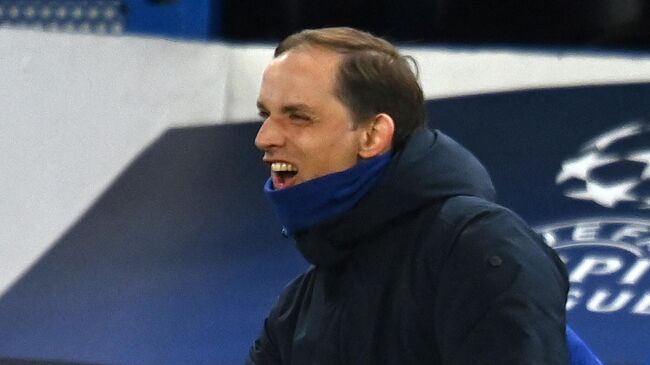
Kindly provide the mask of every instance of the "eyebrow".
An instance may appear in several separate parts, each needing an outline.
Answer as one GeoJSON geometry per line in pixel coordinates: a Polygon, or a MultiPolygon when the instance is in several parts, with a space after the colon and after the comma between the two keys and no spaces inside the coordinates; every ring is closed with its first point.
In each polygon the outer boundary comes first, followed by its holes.
{"type": "MultiPolygon", "coordinates": [[[[309,106],[303,103],[298,103],[296,104],[292,104],[286,105],[281,108],[282,113],[286,114],[299,111],[306,112],[310,114],[314,114],[314,109],[309,106]]],[[[257,108],[260,110],[269,110],[265,106],[261,101],[257,101],[257,108]]]]}

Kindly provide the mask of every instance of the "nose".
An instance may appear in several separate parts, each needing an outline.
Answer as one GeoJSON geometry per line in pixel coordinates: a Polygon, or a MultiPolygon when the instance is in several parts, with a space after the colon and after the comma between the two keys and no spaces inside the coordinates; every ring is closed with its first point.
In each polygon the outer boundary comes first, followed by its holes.
{"type": "Polygon", "coordinates": [[[269,117],[270,118],[265,119],[257,133],[255,140],[255,144],[258,149],[265,151],[283,145],[284,137],[280,127],[276,121],[269,117]]]}

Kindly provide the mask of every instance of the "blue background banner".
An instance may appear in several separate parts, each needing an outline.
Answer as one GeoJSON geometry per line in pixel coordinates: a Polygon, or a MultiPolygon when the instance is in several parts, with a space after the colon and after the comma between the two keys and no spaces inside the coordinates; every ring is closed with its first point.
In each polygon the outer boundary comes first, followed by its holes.
{"type": "Polygon", "coordinates": [[[568,318],[571,325],[607,364],[646,364],[650,357],[650,275],[648,263],[650,256],[650,163],[647,159],[650,149],[650,84],[629,84],[625,85],[550,89],[475,96],[433,101],[428,103],[430,116],[445,131],[470,149],[488,167],[497,189],[497,201],[518,213],[541,232],[560,254],[569,270],[572,287],[568,318]],[[634,158],[645,153],[646,159],[634,158]]]}
{"type": "MultiPolygon", "coordinates": [[[[261,189],[268,173],[253,142],[259,123],[170,129],[144,151],[96,202],[0,300],[0,357],[112,364],[240,364],[277,295],[288,282],[308,266],[284,236],[261,189]]],[[[499,202],[519,213],[541,232],[567,263],[572,280],[573,306],[569,312],[570,323],[608,365],[647,364],[650,359],[650,295],[650,241],[649,178],[643,152],[650,150],[650,83],[537,90],[470,96],[428,101],[430,121],[470,149],[488,167],[497,188],[499,202]]]]}

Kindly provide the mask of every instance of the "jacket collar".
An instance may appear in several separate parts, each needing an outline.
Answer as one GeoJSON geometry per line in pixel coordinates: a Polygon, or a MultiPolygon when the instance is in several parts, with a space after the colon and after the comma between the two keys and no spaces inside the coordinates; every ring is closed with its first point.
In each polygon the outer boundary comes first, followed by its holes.
{"type": "Polygon", "coordinates": [[[420,207],[438,202],[455,195],[473,195],[489,200],[494,200],[494,189],[487,172],[477,159],[461,146],[443,133],[422,128],[414,132],[404,148],[396,153],[377,185],[354,207],[350,211],[334,221],[327,222],[296,235],[297,247],[308,261],[317,266],[331,266],[345,259],[352,251],[359,240],[371,234],[394,219],[420,207]]]}

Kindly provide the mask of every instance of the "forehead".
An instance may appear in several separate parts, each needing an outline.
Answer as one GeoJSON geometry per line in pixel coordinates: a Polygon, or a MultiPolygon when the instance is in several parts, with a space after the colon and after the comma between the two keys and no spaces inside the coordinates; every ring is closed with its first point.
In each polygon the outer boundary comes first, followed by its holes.
{"type": "Polygon", "coordinates": [[[302,47],[287,51],[274,59],[264,71],[260,93],[260,99],[278,97],[296,99],[306,98],[310,96],[316,97],[325,94],[333,94],[336,77],[342,56],[333,51],[317,47],[302,47]]]}
{"type": "Polygon", "coordinates": [[[323,47],[313,46],[301,46],[287,51],[272,60],[265,70],[265,74],[280,70],[288,70],[307,73],[313,73],[314,76],[319,75],[324,75],[331,76],[335,75],[342,58],[341,54],[323,47]]]}

